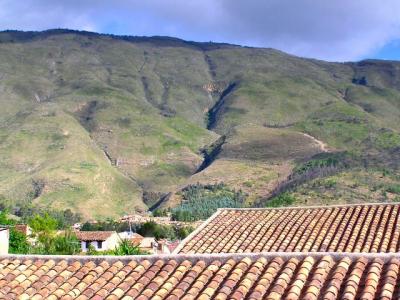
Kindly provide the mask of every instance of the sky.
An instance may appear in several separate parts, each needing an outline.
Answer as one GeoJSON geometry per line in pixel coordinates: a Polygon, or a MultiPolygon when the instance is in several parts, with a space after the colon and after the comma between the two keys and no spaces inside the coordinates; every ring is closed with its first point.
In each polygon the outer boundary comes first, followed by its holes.
{"type": "Polygon", "coordinates": [[[295,55],[333,61],[350,61],[373,58],[400,60],[400,0],[71,0],[67,1],[55,0],[0,0],[0,30],[12,29],[23,30],[41,30],[57,28],[64,28],[127,35],[151,36],[156,35],[171,36],[194,41],[204,41],[225,42],[249,46],[275,48],[295,55]]]}

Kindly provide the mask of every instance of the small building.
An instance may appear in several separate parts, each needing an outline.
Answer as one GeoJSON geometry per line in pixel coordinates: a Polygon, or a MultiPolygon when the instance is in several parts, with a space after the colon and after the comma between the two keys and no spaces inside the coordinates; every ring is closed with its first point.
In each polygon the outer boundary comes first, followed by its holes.
{"type": "Polygon", "coordinates": [[[76,231],[76,235],[81,244],[82,252],[87,252],[91,245],[96,251],[103,251],[115,249],[117,247],[121,240],[117,232],[113,231],[76,231]]]}
{"type": "Polygon", "coordinates": [[[180,242],[179,240],[174,241],[170,241],[166,239],[162,239],[157,241],[158,245],[157,246],[157,254],[170,254],[179,246],[180,242]]]}
{"type": "Polygon", "coordinates": [[[16,224],[15,226],[15,230],[19,232],[24,234],[26,237],[27,235],[27,237],[32,235],[32,230],[29,225],[25,224],[16,224]]]}
{"type": "Polygon", "coordinates": [[[157,252],[158,244],[155,238],[153,237],[143,237],[138,246],[140,249],[148,252],[152,254],[158,253],[157,252]]]}
{"type": "Polygon", "coordinates": [[[1,255],[6,254],[8,254],[9,248],[9,229],[4,227],[0,227],[0,253],[1,255]]]}
{"type": "Polygon", "coordinates": [[[122,239],[120,240],[125,239],[129,240],[132,244],[136,246],[141,250],[145,251],[151,254],[155,254],[158,253],[158,243],[155,237],[144,237],[141,235],[137,233],[131,232],[120,232],[122,233],[118,233],[118,236],[122,239]]]}
{"type": "Polygon", "coordinates": [[[140,244],[144,237],[139,234],[135,233],[133,233],[129,238],[132,243],[132,244],[136,245],[140,245],[140,244]]]}

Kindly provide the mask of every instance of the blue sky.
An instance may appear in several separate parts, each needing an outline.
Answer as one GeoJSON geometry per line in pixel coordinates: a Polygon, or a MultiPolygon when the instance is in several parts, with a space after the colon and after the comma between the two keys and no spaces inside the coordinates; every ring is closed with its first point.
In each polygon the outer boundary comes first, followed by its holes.
{"type": "Polygon", "coordinates": [[[400,39],[396,39],[389,42],[381,48],[379,49],[374,53],[369,56],[380,59],[395,60],[400,60],[400,39]]]}
{"type": "Polygon", "coordinates": [[[64,0],[0,0],[0,30],[10,29],[29,30],[42,30],[54,28],[66,28],[127,35],[161,35],[172,36],[195,41],[214,41],[234,43],[243,45],[275,48],[296,55],[334,61],[345,61],[375,58],[400,60],[400,0],[238,0],[64,0]]]}

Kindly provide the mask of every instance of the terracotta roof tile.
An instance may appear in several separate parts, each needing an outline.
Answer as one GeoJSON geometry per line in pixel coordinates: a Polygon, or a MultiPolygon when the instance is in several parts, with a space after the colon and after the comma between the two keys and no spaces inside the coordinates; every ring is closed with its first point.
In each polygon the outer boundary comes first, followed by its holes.
{"type": "Polygon", "coordinates": [[[114,231],[76,231],[76,235],[79,241],[104,241],[108,238],[113,234],[117,232],[114,231]]]}
{"type": "Polygon", "coordinates": [[[400,254],[308,253],[282,253],[239,254],[185,255],[122,257],[92,257],[48,258],[31,256],[27,259],[0,258],[1,272],[0,299],[127,299],[143,300],[148,299],[261,299],[398,299],[400,291],[400,254]],[[27,280],[31,275],[37,273],[37,278],[45,279],[42,285],[27,280]],[[104,274],[113,274],[109,281],[104,279],[104,274]]]}
{"type": "Polygon", "coordinates": [[[265,209],[221,209],[191,235],[176,249],[174,253],[243,253],[266,252],[362,252],[369,253],[388,252],[392,253],[400,252],[400,203],[390,204],[368,204],[316,207],[265,209]]]}

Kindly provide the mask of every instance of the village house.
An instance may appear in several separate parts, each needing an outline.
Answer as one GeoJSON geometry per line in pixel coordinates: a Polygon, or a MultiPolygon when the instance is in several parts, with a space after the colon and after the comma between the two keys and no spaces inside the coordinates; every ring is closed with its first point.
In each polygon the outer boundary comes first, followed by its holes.
{"type": "Polygon", "coordinates": [[[8,254],[9,244],[9,229],[4,227],[0,227],[0,254],[8,254]]]}
{"type": "Polygon", "coordinates": [[[158,241],[157,242],[157,254],[170,254],[179,246],[180,242],[179,240],[174,241],[170,241],[166,239],[162,239],[158,241]]]}
{"type": "MultiPolygon", "coordinates": [[[[348,299],[400,299],[400,203],[386,203],[309,207],[254,209],[221,209],[182,242],[172,255],[165,255],[162,249],[168,246],[168,241],[144,237],[132,232],[120,234],[151,249],[156,245],[155,255],[118,257],[112,256],[97,257],[87,256],[76,256],[69,259],[59,256],[45,257],[32,255],[25,257],[9,255],[0,256],[1,295],[6,295],[8,299],[128,299],[295,299],[329,299],[333,300],[348,299]]],[[[97,241],[99,232],[92,232],[86,241],[97,241]]],[[[106,238],[118,234],[108,231],[106,238]]]]}
{"type": "Polygon", "coordinates": [[[149,253],[150,254],[171,254],[175,248],[179,245],[179,240],[174,241],[170,241],[166,239],[157,240],[153,237],[144,237],[137,233],[129,232],[118,233],[121,239],[126,239],[130,240],[132,244],[136,246],[140,249],[149,253]]]}
{"type": "Polygon", "coordinates": [[[120,242],[120,238],[117,233],[118,232],[112,231],[76,231],[76,235],[81,244],[81,248],[82,252],[87,252],[90,246],[92,246],[94,250],[99,251],[104,251],[111,250],[116,248],[120,242]]]}
{"type": "Polygon", "coordinates": [[[140,245],[140,244],[144,237],[137,233],[134,233],[130,234],[129,238],[133,245],[140,245]]]}
{"type": "Polygon", "coordinates": [[[118,234],[121,239],[128,239],[132,244],[136,246],[140,249],[149,253],[152,254],[156,253],[157,247],[157,242],[155,238],[153,237],[144,237],[139,234],[132,232],[123,232],[118,234]]]}
{"type": "Polygon", "coordinates": [[[156,254],[157,252],[158,243],[154,237],[143,237],[138,246],[141,250],[145,251],[151,254],[156,254]]]}
{"type": "Polygon", "coordinates": [[[130,241],[133,245],[138,246],[138,248],[150,254],[167,254],[171,252],[166,245],[169,243],[163,241],[162,246],[158,244],[157,240],[153,237],[144,237],[139,234],[131,232],[122,232],[118,233],[114,231],[76,231],[76,235],[81,244],[82,252],[87,252],[91,245],[95,251],[102,251],[113,250],[119,245],[121,241],[126,239],[130,241]]]}

